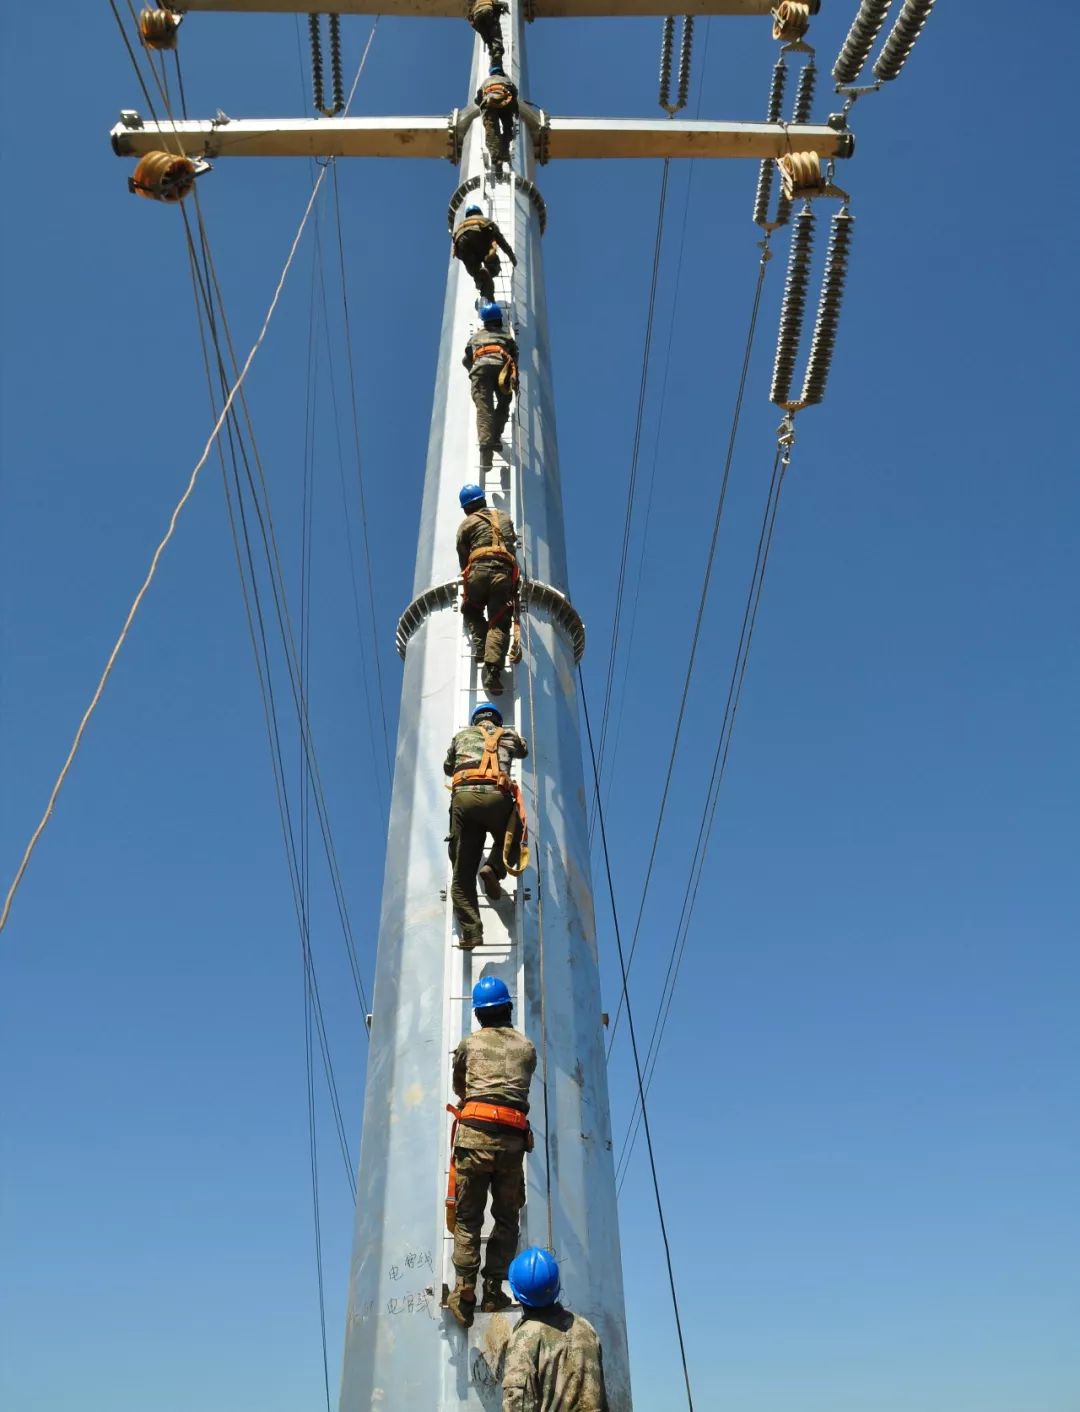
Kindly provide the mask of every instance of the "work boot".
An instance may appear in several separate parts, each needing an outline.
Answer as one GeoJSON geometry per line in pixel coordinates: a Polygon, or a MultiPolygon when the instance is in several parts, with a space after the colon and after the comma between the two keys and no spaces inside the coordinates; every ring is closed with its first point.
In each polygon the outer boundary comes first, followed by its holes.
{"type": "Polygon", "coordinates": [[[482,930],[477,929],[462,932],[459,941],[459,945],[462,950],[471,951],[483,943],[483,935],[482,930]]]}
{"type": "Polygon", "coordinates": [[[481,1311],[487,1313],[497,1312],[512,1307],[513,1302],[503,1291],[501,1278],[485,1277],[483,1283],[483,1296],[481,1306],[481,1311]]]}
{"type": "Polygon", "coordinates": [[[465,1329],[471,1328],[474,1320],[476,1299],[475,1280],[468,1280],[459,1275],[454,1289],[447,1298],[447,1307],[457,1322],[465,1329]]]}
{"type": "Polygon", "coordinates": [[[485,864],[479,869],[478,876],[479,880],[488,899],[494,901],[506,898],[506,894],[494,869],[491,865],[485,864]]]}
{"type": "Polygon", "coordinates": [[[498,696],[502,694],[504,689],[501,677],[501,667],[485,665],[482,672],[482,684],[485,691],[492,696],[498,696]]]}

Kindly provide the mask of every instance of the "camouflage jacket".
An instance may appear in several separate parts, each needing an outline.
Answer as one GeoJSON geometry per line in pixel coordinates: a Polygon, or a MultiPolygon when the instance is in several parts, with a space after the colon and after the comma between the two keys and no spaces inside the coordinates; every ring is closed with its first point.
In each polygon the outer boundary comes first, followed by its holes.
{"type": "MultiPolygon", "coordinates": [[[[487,508],[470,514],[463,520],[457,532],[456,545],[460,568],[464,569],[473,550],[494,545],[494,538],[489,516],[495,515],[504,547],[511,552],[515,550],[517,542],[516,532],[510,517],[504,512],[487,508]]],[[[486,564],[494,565],[500,562],[490,557],[486,564]]],[[[513,567],[503,561],[508,570],[513,567]]]]}
{"type": "MultiPolygon", "coordinates": [[[[483,757],[485,733],[480,723],[457,732],[450,745],[443,767],[446,776],[453,776],[457,771],[478,768],[483,757]]],[[[511,728],[503,727],[503,733],[498,746],[499,763],[504,773],[509,773],[511,761],[516,758],[526,758],[529,752],[527,742],[511,728]]]]}
{"type": "Polygon", "coordinates": [[[525,1311],[507,1344],[503,1381],[503,1412],[608,1412],[601,1347],[596,1332],[587,1320],[556,1304],[547,1308],[525,1311]]]}
{"type": "MultiPolygon", "coordinates": [[[[527,1114],[530,1083],[538,1061],[532,1041],[511,1026],[483,1028],[464,1037],[455,1050],[452,1081],[455,1093],[461,1101],[476,1100],[506,1105],[527,1114]]],[[[478,1120],[466,1120],[459,1123],[454,1145],[467,1149],[496,1147],[512,1150],[524,1150],[525,1136],[522,1130],[501,1127],[478,1120]]]]}
{"type": "Polygon", "coordinates": [[[502,249],[510,259],[514,260],[513,251],[497,224],[492,220],[477,216],[465,217],[455,228],[452,235],[452,245],[454,256],[461,258],[462,253],[468,254],[469,258],[481,258],[496,246],[502,249]]]}
{"type": "Polygon", "coordinates": [[[502,346],[516,364],[518,357],[518,346],[513,336],[498,328],[494,329],[480,328],[469,338],[462,361],[464,366],[471,371],[474,366],[493,365],[501,368],[504,360],[502,355],[494,353],[486,354],[477,360],[476,351],[481,347],[495,345],[502,346]]]}
{"type": "Polygon", "coordinates": [[[478,10],[492,9],[497,16],[508,13],[510,7],[502,0],[464,0],[464,6],[467,18],[471,21],[478,10]]]}

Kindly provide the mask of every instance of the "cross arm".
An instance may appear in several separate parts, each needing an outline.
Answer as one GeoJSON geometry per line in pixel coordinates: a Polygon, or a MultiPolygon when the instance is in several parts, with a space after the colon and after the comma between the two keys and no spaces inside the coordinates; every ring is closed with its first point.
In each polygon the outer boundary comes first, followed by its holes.
{"type": "MultiPolygon", "coordinates": [[[[194,157],[413,157],[459,159],[461,137],[477,111],[472,107],[445,117],[381,117],[145,122],[130,112],[110,135],[116,154],[136,156],[162,149],[194,157]]],[[[822,157],[848,157],[853,149],[853,135],[826,125],[789,125],[761,123],[554,117],[523,107],[522,116],[531,132],[538,160],[604,158],[777,158],[789,152],[817,151],[822,157]]]]}
{"type": "MultiPolygon", "coordinates": [[[[768,16],[777,0],[526,0],[525,10],[527,19],[666,15],[670,14],[768,16]]],[[[464,8],[460,0],[334,0],[333,11],[343,14],[379,14],[428,18],[463,18],[464,8]]],[[[169,8],[182,12],[314,13],[327,9],[326,0],[173,0],[169,8]]],[[[820,0],[810,0],[812,13],[819,9],[820,0]]]]}

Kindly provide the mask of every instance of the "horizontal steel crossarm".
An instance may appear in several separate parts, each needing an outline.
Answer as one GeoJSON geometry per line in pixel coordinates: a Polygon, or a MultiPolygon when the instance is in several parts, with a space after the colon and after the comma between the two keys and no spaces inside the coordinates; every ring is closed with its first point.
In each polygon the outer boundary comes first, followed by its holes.
{"type": "MultiPolygon", "coordinates": [[[[777,0],[530,0],[526,0],[526,13],[530,19],[668,15],[668,14],[764,16],[771,12],[777,0]]],[[[462,0],[333,0],[332,11],[341,14],[375,14],[463,19],[462,0]]],[[[179,11],[196,12],[308,13],[324,11],[328,0],[172,0],[169,8],[179,11]]],[[[820,0],[811,0],[811,9],[816,12],[820,0]]]]}
{"type": "Polygon", "coordinates": [[[454,155],[451,131],[446,115],[439,117],[358,117],[327,119],[246,119],[223,122],[202,120],[146,122],[135,128],[121,122],[110,134],[114,151],[119,155],[140,156],[148,152],[162,149],[189,156],[215,158],[228,156],[273,157],[413,157],[447,159],[454,155]]]}
{"type": "MultiPolygon", "coordinates": [[[[585,630],[582,620],[565,594],[542,581],[522,578],[520,588],[520,596],[523,609],[542,609],[566,633],[573,650],[575,661],[580,663],[585,647],[585,630]]],[[[455,579],[429,588],[413,600],[399,619],[396,632],[396,644],[399,655],[405,657],[409,641],[425,619],[440,609],[456,607],[461,580],[455,579]]]]}
{"type": "MultiPolygon", "coordinates": [[[[135,128],[122,123],[112,130],[111,137],[116,154],[137,156],[163,149],[193,157],[454,157],[453,118],[441,117],[365,117],[324,119],[244,119],[221,123],[208,121],[144,122],[135,128]]],[[[568,158],[777,158],[789,152],[817,151],[822,157],[848,157],[854,144],[851,135],[828,126],[665,120],[550,118],[537,133],[540,161],[568,158]]]]}

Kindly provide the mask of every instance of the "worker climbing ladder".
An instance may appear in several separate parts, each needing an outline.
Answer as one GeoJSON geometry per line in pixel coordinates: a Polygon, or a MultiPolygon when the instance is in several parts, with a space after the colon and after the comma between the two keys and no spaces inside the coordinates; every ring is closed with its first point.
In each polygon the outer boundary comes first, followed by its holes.
{"type": "MultiPolygon", "coordinates": [[[[449,116],[352,118],[343,104],[339,20],[330,22],[334,101],[327,107],[316,63],[316,119],[149,120],[127,109],[111,136],[116,153],[141,158],[129,181],[139,197],[179,203],[219,157],[234,155],[444,157],[461,164],[449,224],[472,202],[495,221],[519,258],[517,268],[504,258],[494,290],[519,349],[520,388],[501,450],[482,468],[463,349],[477,325],[477,290],[458,261],[450,262],[412,597],[398,621],[397,643],[405,664],[379,939],[341,1397],[342,1412],[372,1408],[496,1409],[508,1316],[496,1312],[463,1331],[441,1307],[442,1290],[454,1277],[445,1213],[452,1052],[472,1026],[470,991],[484,975],[505,980],[515,1000],[515,1022],[538,1052],[530,1100],[535,1146],[528,1160],[521,1239],[556,1251],[568,1304],[593,1322],[602,1342],[610,1412],[631,1407],[575,672],[584,647],[584,630],[569,600],[541,249],[547,211],[535,181],[535,166],[557,158],[761,158],[754,217],[764,232],[763,273],[770,234],[789,222],[794,201],[838,200],[802,393],[791,395],[808,285],[813,209],[807,203],[794,218],[772,396],[786,412],[778,454],[790,452],[795,414],[822,400],[852,236],[847,194],[834,180],[836,163],[854,151],[846,116],[858,97],[897,77],[934,1],[905,0],[873,66],[874,84],[857,87],[891,0],[863,0],[833,74],[845,106],[824,124],[810,123],[814,57],[805,36],[818,0],[697,0],[695,14],[773,15],[773,37],[783,45],[763,123],[685,120],[693,26],[683,25],[677,91],[672,97],[674,23],[663,27],[660,100],[665,120],[560,117],[532,105],[523,42],[525,20],[559,14],[686,13],[673,0],[511,0],[502,24],[505,69],[525,105],[508,168],[495,180],[472,97],[488,72],[488,54],[475,42],[468,94],[449,116]],[[481,483],[488,505],[509,515],[521,535],[522,661],[509,669],[498,704],[506,721],[530,742],[520,781],[531,824],[533,865],[500,902],[480,899],[485,941],[469,953],[459,946],[450,901],[442,757],[481,696],[479,673],[462,622],[455,546],[459,488],[467,480],[481,483]],[[781,116],[788,58],[802,66],[789,122],[781,116]],[[771,207],[776,160],[783,188],[771,207]]],[[[408,13],[463,22],[459,0],[349,0],[342,12],[408,13]]],[[[180,11],[306,9],[307,0],[186,0],[180,11]]],[[[154,11],[150,47],[173,47],[179,19],[154,11]]]]}
{"type": "MultiPolygon", "coordinates": [[[[484,933],[483,943],[472,950],[461,948],[450,901],[450,867],[447,871],[445,924],[446,956],[444,1023],[444,1092],[452,1100],[452,1057],[460,1040],[473,1030],[472,988],[483,977],[494,976],[504,981],[513,997],[525,996],[525,983],[520,923],[521,910],[528,895],[527,874],[505,885],[506,898],[492,902],[480,890],[479,901],[484,933]]],[[[506,513],[517,527],[519,521],[516,397],[503,439],[503,451],[495,452],[490,469],[483,469],[474,425],[470,437],[469,475],[483,488],[489,508],[506,513]]],[[[516,190],[512,178],[497,183],[486,170],[478,186],[456,192],[450,215],[451,227],[464,205],[477,204],[513,242],[517,232],[516,190]]],[[[487,698],[481,683],[481,664],[475,660],[469,637],[462,628],[457,661],[457,727],[468,723],[477,704],[487,698]]],[[[505,724],[528,737],[523,717],[521,685],[529,664],[522,662],[504,677],[505,693],[496,700],[505,724]]],[[[514,266],[505,257],[495,278],[495,299],[503,311],[503,327],[515,334],[514,266]]],[[[437,1199],[441,1221],[448,1188],[452,1117],[448,1112],[442,1148],[433,1156],[432,1171],[441,1174],[437,1199]]],[[[443,1302],[456,1280],[451,1231],[444,1233],[441,1265],[443,1302]]],[[[478,310],[481,301],[469,278],[460,278],[458,296],[478,310]]],[[[484,1336],[487,1316],[479,1312],[473,1339],[484,1336]]],[[[468,141],[479,150],[483,134],[476,124],[468,141]]],[[[492,1220],[487,1214],[481,1244],[485,1251],[492,1220]]],[[[506,64],[513,63],[513,42],[506,42],[506,64]]],[[[527,1235],[527,1214],[522,1211],[522,1239],[527,1235]]],[[[460,395],[469,396],[464,375],[460,395]]]]}

